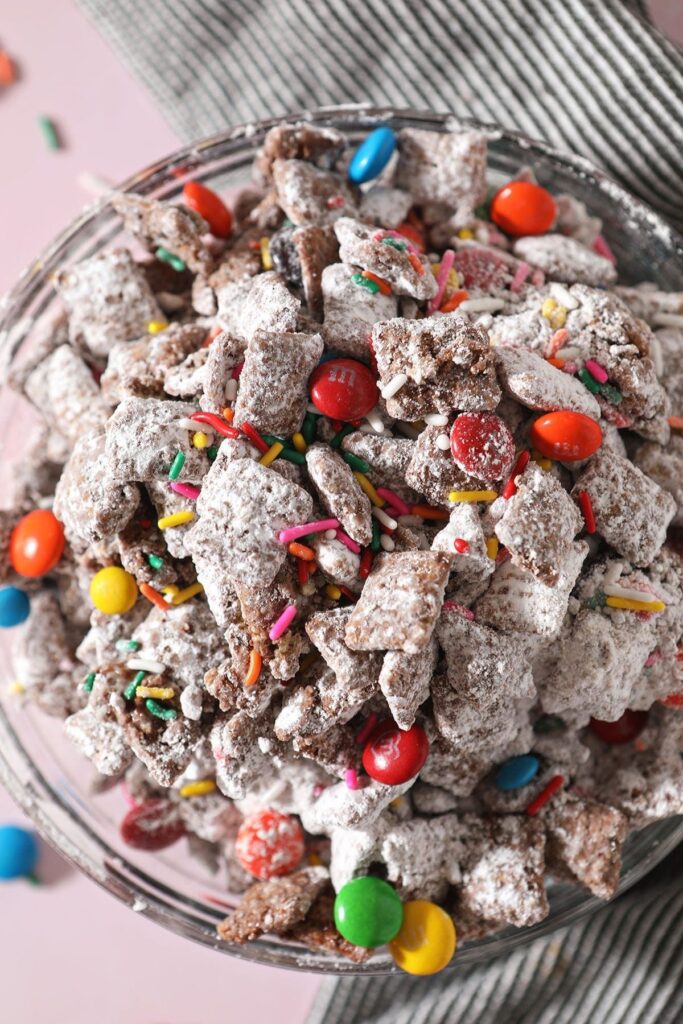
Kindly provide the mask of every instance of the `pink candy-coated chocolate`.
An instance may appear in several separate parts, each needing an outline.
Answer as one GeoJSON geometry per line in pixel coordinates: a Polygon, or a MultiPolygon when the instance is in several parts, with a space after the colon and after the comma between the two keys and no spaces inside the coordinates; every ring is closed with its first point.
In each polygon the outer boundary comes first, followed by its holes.
{"type": "Polygon", "coordinates": [[[297,539],[310,533],[322,532],[328,529],[337,529],[340,525],[339,521],[335,517],[306,524],[301,524],[278,532],[278,539],[280,543],[288,543],[297,539]]]}
{"type": "Polygon", "coordinates": [[[296,615],[297,608],[295,604],[290,604],[282,613],[270,629],[268,634],[271,641],[274,642],[286,631],[296,615]]]}
{"type": "Polygon", "coordinates": [[[411,511],[409,506],[393,491],[387,488],[377,488],[377,494],[382,498],[386,500],[399,515],[410,515],[411,511]]]}
{"type": "Polygon", "coordinates": [[[608,378],[608,374],[604,368],[594,360],[588,358],[585,362],[585,367],[594,378],[598,382],[603,384],[607,382],[608,378]]]}
{"type": "Polygon", "coordinates": [[[341,529],[336,529],[336,539],[342,543],[350,550],[354,553],[359,554],[361,550],[361,546],[354,541],[341,529]]]}
{"type": "Polygon", "coordinates": [[[435,295],[429,302],[427,306],[427,316],[433,313],[440,307],[444,294],[449,274],[453,266],[455,255],[453,250],[449,249],[444,251],[441,261],[439,272],[437,278],[437,291],[435,295]]]}
{"type": "Polygon", "coordinates": [[[192,500],[196,500],[199,496],[201,492],[201,488],[191,484],[187,483],[171,482],[169,485],[170,489],[179,494],[192,500]]]}

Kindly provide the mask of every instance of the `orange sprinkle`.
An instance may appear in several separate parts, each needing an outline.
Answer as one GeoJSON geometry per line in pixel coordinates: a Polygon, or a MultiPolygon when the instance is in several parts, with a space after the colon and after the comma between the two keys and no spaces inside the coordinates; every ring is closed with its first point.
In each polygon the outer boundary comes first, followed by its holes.
{"type": "Polygon", "coordinates": [[[446,510],[436,508],[426,505],[415,505],[411,507],[411,514],[427,519],[443,521],[447,521],[450,517],[450,513],[446,510]]]}
{"type": "Polygon", "coordinates": [[[413,224],[407,222],[403,222],[396,226],[397,231],[415,245],[421,252],[425,251],[425,244],[422,232],[413,224]]]}
{"type": "Polygon", "coordinates": [[[546,360],[549,364],[558,369],[562,370],[565,365],[565,360],[562,359],[555,356],[549,356],[546,360]]]}
{"type": "Polygon", "coordinates": [[[247,246],[250,250],[255,251],[259,251],[260,253],[261,245],[260,240],[255,240],[251,239],[253,240],[248,241],[247,246]]]}
{"type": "Polygon", "coordinates": [[[231,407],[227,407],[222,410],[221,416],[228,422],[231,423],[234,418],[234,411],[231,407]]]}
{"type": "Polygon", "coordinates": [[[248,687],[254,685],[257,681],[260,675],[262,666],[262,656],[258,651],[252,650],[250,654],[249,666],[247,674],[244,679],[244,686],[248,687]]]}
{"type": "Polygon", "coordinates": [[[7,86],[11,84],[15,81],[16,77],[15,69],[12,60],[5,50],[0,50],[0,84],[7,86]]]}
{"type": "Polygon", "coordinates": [[[451,295],[445,303],[443,303],[439,310],[440,312],[447,313],[455,310],[461,303],[469,298],[469,292],[465,290],[457,290],[451,295]]]}
{"type": "Polygon", "coordinates": [[[381,293],[385,295],[391,295],[392,291],[390,284],[385,280],[368,270],[365,270],[361,272],[363,277],[375,283],[379,288],[381,293]]]}
{"type": "Polygon", "coordinates": [[[671,428],[675,430],[683,430],[683,417],[677,416],[668,417],[668,421],[671,428]]]}
{"type": "Polygon", "coordinates": [[[222,332],[222,328],[218,325],[214,325],[208,333],[202,344],[202,347],[209,347],[215,338],[222,332]]]}
{"type": "Polygon", "coordinates": [[[296,542],[291,542],[288,546],[288,552],[294,556],[305,561],[314,561],[316,556],[314,550],[303,544],[296,542]]]}
{"type": "Polygon", "coordinates": [[[165,611],[169,610],[169,604],[160,593],[147,583],[140,583],[139,586],[140,593],[156,606],[165,611]]]}
{"type": "Polygon", "coordinates": [[[420,260],[416,254],[409,251],[408,250],[407,255],[410,263],[413,268],[419,276],[424,276],[425,270],[420,260]]]}

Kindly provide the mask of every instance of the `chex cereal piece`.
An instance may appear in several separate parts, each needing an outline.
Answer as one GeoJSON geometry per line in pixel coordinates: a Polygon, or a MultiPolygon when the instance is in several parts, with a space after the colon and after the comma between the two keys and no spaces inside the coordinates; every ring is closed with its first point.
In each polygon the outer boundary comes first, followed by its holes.
{"type": "Polygon", "coordinates": [[[150,250],[164,249],[182,261],[191,271],[208,273],[212,269],[213,259],[203,240],[209,229],[207,222],[193,210],[183,205],[178,205],[132,194],[114,193],[111,198],[112,206],[123,219],[126,229],[150,250]]]}
{"type": "Polygon", "coordinates": [[[356,200],[352,189],[343,177],[331,171],[320,169],[305,161],[276,159],[272,165],[273,180],[277,195],[277,201],[287,217],[296,225],[330,225],[342,216],[356,216],[356,200]],[[341,197],[342,202],[334,201],[341,197]]]}
{"type": "Polygon", "coordinates": [[[435,633],[446,658],[446,677],[457,694],[473,702],[483,711],[490,704],[502,696],[513,698],[534,698],[536,694],[530,667],[526,657],[527,643],[526,637],[500,634],[450,609],[442,611],[435,633]]]}
{"type": "Polygon", "coordinates": [[[355,650],[400,650],[413,655],[428,645],[438,617],[450,568],[449,558],[440,552],[410,551],[379,555],[375,560],[372,571],[367,579],[359,600],[354,607],[346,629],[346,643],[355,650]]]}
{"type": "Polygon", "coordinates": [[[522,569],[509,560],[497,566],[488,589],[484,595],[478,598],[474,607],[477,621],[505,632],[529,633],[551,638],[558,635],[567,610],[569,597],[588,551],[588,545],[584,540],[572,544],[559,572],[557,582],[552,586],[547,586],[530,573],[522,569]]]}
{"type": "MultiPolygon", "coordinates": [[[[215,843],[233,840],[241,821],[241,816],[235,805],[219,793],[213,792],[202,795],[198,794],[189,799],[181,799],[178,803],[178,811],[185,824],[187,832],[211,843],[215,843]]],[[[196,780],[188,779],[189,785],[196,780]]],[[[186,782],[182,779],[181,786],[186,782]]]]}
{"type": "Polygon", "coordinates": [[[447,814],[431,819],[414,819],[392,827],[384,836],[381,846],[381,858],[387,866],[387,877],[394,885],[403,900],[418,899],[437,901],[443,899],[449,884],[456,885],[461,881],[459,862],[460,848],[458,837],[460,830],[459,820],[455,814],[447,814]]]}
{"type": "Polygon", "coordinates": [[[542,810],[542,818],[546,827],[546,865],[555,877],[583,885],[596,896],[607,900],[615,894],[620,880],[621,850],[628,831],[626,817],[616,808],[566,793],[561,799],[554,799],[542,810]]]}
{"type": "Polygon", "coordinates": [[[372,954],[372,950],[354,945],[344,938],[336,929],[333,912],[334,894],[323,891],[313,905],[303,921],[297,924],[282,936],[285,938],[301,943],[315,952],[322,951],[345,957],[355,963],[362,963],[369,959],[372,954]]]}
{"type": "Polygon", "coordinates": [[[336,539],[329,539],[323,534],[318,534],[311,540],[311,547],[315,551],[317,567],[329,583],[347,586],[355,592],[361,589],[361,581],[358,575],[360,564],[360,555],[351,550],[343,543],[336,539]]]}
{"type": "Polygon", "coordinates": [[[85,701],[83,691],[76,690],[71,693],[71,672],[74,662],[73,653],[69,640],[67,625],[54,592],[42,591],[31,596],[31,614],[25,626],[15,637],[11,646],[12,668],[27,695],[48,714],[62,717],[79,708],[85,701]]]}
{"type": "Polygon", "coordinates": [[[635,286],[615,286],[614,291],[626,304],[636,317],[646,321],[652,327],[663,327],[669,315],[675,317],[683,315],[683,292],[679,291],[668,292],[660,290],[652,284],[645,283],[635,286]]]}
{"type": "Polygon", "coordinates": [[[304,868],[284,877],[255,883],[243,894],[239,906],[217,927],[218,937],[224,941],[241,944],[254,939],[267,932],[280,934],[303,920],[317,897],[329,883],[328,870],[321,866],[304,868]]]}
{"type": "Polygon", "coordinates": [[[512,561],[538,578],[542,583],[551,586],[558,582],[564,561],[571,547],[572,541],[583,525],[575,505],[556,477],[550,473],[543,472],[538,466],[530,464],[519,479],[516,492],[505,504],[504,513],[494,528],[497,537],[510,553],[512,561]]]}
{"type": "Polygon", "coordinates": [[[494,571],[496,563],[487,553],[486,540],[481,519],[475,505],[467,503],[453,505],[449,521],[444,528],[437,533],[432,542],[432,550],[441,551],[449,555],[453,571],[456,575],[455,582],[457,586],[484,580],[494,571]],[[456,539],[466,542],[467,547],[460,553],[455,546],[456,539]]]}
{"type": "Polygon", "coordinates": [[[376,224],[386,228],[393,228],[405,221],[408,214],[413,204],[413,196],[407,190],[376,184],[361,194],[360,211],[360,219],[372,224],[376,224]]]}
{"type": "Polygon", "coordinates": [[[433,638],[430,643],[418,653],[408,654],[401,651],[390,651],[385,654],[379,678],[379,686],[386,700],[393,719],[401,729],[407,730],[414,724],[418,708],[429,698],[430,682],[437,662],[438,648],[433,638]]]}
{"type": "Polygon", "coordinates": [[[502,312],[495,317],[488,331],[490,342],[497,350],[503,348],[523,349],[535,352],[543,356],[547,350],[551,338],[554,333],[547,318],[541,315],[539,310],[540,302],[532,308],[509,314],[502,312]]]}
{"type": "Polygon", "coordinates": [[[328,348],[343,355],[368,360],[370,356],[369,343],[372,326],[378,322],[397,316],[397,299],[394,294],[386,295],[381,291],[373,292],[355,283],[352,279],[357,272],[353,266],[343,263],[334,263],[325,267],[322,273],[321,283],[324,318],[322,333],[328,348]]]}
{"type": "Polygon", "coordinates": [[[437,439],[449,429],[443,427],[427,426],[420,434],[416,443],[412,444],[412,455],[405,472],[405,482],[425,497],[432,506],[453,507],[447,496],[453,491],[471,491],[482,490],[484,486],[481,481],[464,473],[455,462],[450,451],[441,449],[437,439]]]}
{"type": "Polygon", "coordinates": [[[598,284],[612,284],[616,279],[616,269],[611,262],[571,237],[552,233],[550,234],[524,237],[517,240],[513,247],[514,254],[531,265],[540,268],[550,279],[570,283],[580,282],[594,286],[598,284]]]}
{"type": "Polygon", "coordinates": [[[103,397],[113,407],[127,395],[164,398],[164,384],[167,373],[182,363],[189,354],[200,348],[206,335],[205,329],[199,325],[172,323],[157,335],[149,334],[134,341],[117,342],[110,351],[107,366],[100,381],[103,397]]]}
{"type": "Polygon", "coordinates": [[[335,264],[338,257],[338,243],[335,232],[331,226],[310,225],[297,228],[292,232],[292,242],[298,255],[301,283],[309,310],[319,319],[323,309],[322,276],[327,267],[335,264]]]}
{"type": "Polygon", "coordinates": [[[409,789],[413,780],[394,786],[385,785],[374,780],[359,789],[352,790],[342,781],[324,789],[318,798],[301,811],[301,820],[305,830],[313,834],[329,833],[338,828],[352,829],[361,828],[367,831],[390,803],[409,789]]]}
{"type": "Polygon", "coordinates": [[[149,398],[125,397],[106,424],[106,457],[112,480],[126,485],[132,481],[145,482],[167,476],[170,466],[179,450],[184,454],[183,478],[188,481],[200,480],[207,468],[206,456],[192,445],[190,432],[179,427],[178,420],[191,417],[196,408],[186,403],[149,398]]]}
{"type": "Polygon", "coordinates": [[[212,754],[215,760],[216,782],[220,791],[230,798],[237,800],[243,799],[254,784],[272,772],[273,762],[268,753],[264,752],[259,741],[267,737],[271,748],[279,748],[279,743],[271,736],[272,716],[270,711],[259,717],[251,717],[244,709],[230,715],[217,714],[209,734],[209,740],[212,754]]]}
{"type": "Polygon", "coordinates": [[[101,433],[106,423],[108,411],[89,367],[70,345],[60,345],[32,371],[25,382],[24,389],[26,396],[44,416],[49,410],[51,428],[54,432],[63,436],[71,448],[87,433],[101,433]]]}
{"type": "Polygon", "coordinates": [[[53,509],[56,515],[64,524],[69,535],[89,543],[113,536],[123,530],[137,508],[140,496],[137,486],[131,483],[117,484],[108,477],[104,434],[85,436],[69,457],[56,488],[53,509]]]}
{"type": "Polygon", "coordinates": [[[196,275],[192,283],[192,307],[198,313],[204,316],[215,316],[218,306],[218,296],[223,289],[237,282],[257,275],[263,269],[260,252],[248,249],[227,250],[215,270],[207,275],[202,273],[196,275]]]}
{"type": "Polygon", "coordinates": [[[456,797],[469,796],[483,777],[489,772],[493,760],[490,751],[482,751],[474,753],[457,748],[453,748],[437,734],[430,742],[429,756],[419,775],[419,779],[432,785],[441,787],[456,797]]]}
{"type": "Polygon", "coordinates": [[[198,520],[188,529],[185,539],[186,548],[193,555],[199,580],[204,584],[210,602],[211,581],[234,578],[246,586],[266,585],[272,581],[287,556],[286,545],[279,543],[278,533],[288,527],[308,520],[313,508],[312,500],[307,492],[269,469],[246,458],[216,468],[216,463],[209,474],[216,472],[212,480],[212,487],[219,479],[224,486],[222,506],[218,512],[200,499],[197,503],[198,520]]]}
{"type": "Polygon", "coordinates": [[[412,441],[391,436],[355,432],[344,437],[341,446],[342,450],[354,454],[368,462],[371,467],[368,476],[376,486],[386,486],[403,485],[407,468],[411,460],[414,446],[412,441]]]}
{"type": "Polygon", "coordinates": [[[482,713],[481,701],[468,695],[462,695],[454,689],[445,676],[435,675],[431,684],[431,692],[434,723],[439,734],[449,746],[463,753],[492,755],[497,746],[510,744],[518,734],[519,726],[514,711],[511,715],[512,700],[496,695],[492,696],[482,713]]]}
{"type": "Polygon", "coordinates": [[[395,184],[410,191],[416,203],[442,203],[462,221],[467,222],[478,205],[483,202],[486,194],[486,137],[483,133],[472,131],[437,133],[421,129],[405,128],[398,133],[399,158],[395,184]]]}
{"type": "Polygon", "coordinates": [[[249,634],[239,624],[233,623],[228,626],[225,632],[225,636],[230,653],[228,657],[217,666],[208,670],[203,677],[206,690],[216,700],[221,711],[232,712],[243,712],[253,718],[261,716],[270,706],[280,687],[264,664],[255,683],[247,686],[244,681],[247,677],[249,669],[251,650],[249,634]]]}
{"type": "Polygon", "coordinates": [[[590,498],[599,534],[618,552],[637,566],[648,566],[664,543],[667,527],[676,513],[676,501],[629,460],[600,449],[592,458],[576,482],[572,493],[575,497],[581,491],[587,492],[590,498]]]}
{"type": "Polygon", "coordinates": [[[146,618],[132,633],[132,638],[140,643],[145,656],[162,663],[174,674],[175,681],[188,685],[203,678],[203,674],[212,666],[218,664],[225,656],[227,652],[225,641],[219,632],[212,628],[212,616],[206,602],[195,600],[176,607],[171,615],[167,615],[160,609],[152,607],[146,618]]]}
{"type": "Polygon", "coordinates": [[[221,414],[226,405],[226,389],[232,378],[232,371],[244,358],[245,345],[243,341],[229,332],[223,331],[211,342],[201,378],[202,396],[199,403],[203,411],[221,414]]]}
{"type": "Polygon", "coordinates": [[[132,763],[134,755],[125,736],[121,720],[125,709],[122,694],[111,684],[119,678],[110,672],[97,672],[87,705],[65,720],[65,733],[79,750],[89,759],[100,774],[107,776],[118,776],[132,763]]]}
{"type": "Polygon", "coordinates": [[[244,366],[239,381],[239,388],[235,409],[235,426],[247,421],[258,430],[287,437],[300,429],[305,414],[308,397],[308,378],[321,357],[324,348],[322,339],[319,334],[283,333],[259,331],[252,335],[244,357],[244,366]]]}
{"type": "Polygon", "coordinates": [[[414,320],[398,318],[376,324],[372,332],[372,341],[382,386],[386,386],[399,374],[407,375],[408,380],[395,395],[387,400],[387,410],[390,416],[414,421],[429,412],[450,413],[454,410],[471,411],[495,408],[501,396],[492,355],[486,334],[456,315],[449,314],[414,320]]]}
{"type": "Polygon", "coordinates": [[[380,666],[380,655],[350,649],[345,642],[345,633],[352,610],[348,608],[337,608],[311,615],[306,624],[306,632],[338,679],[339,683],[352,689],[362,688],[367,691],[367,698],[376,690],[380,666]]]}
{"type": "Polygon", "coordinates": [[[600,407],[597,401],[578,379],[553,366],[538,354],[522,349],[505,347],[496,350],[496,362],[499,379],[504,390],[516,400],[529,408],[543,411],[572,410],[596,419],[600,419],[600,407]]]}
{"type": "Polygon", "coordinates": [[[460,803],[455,796],[447,790],[418,780],[412,788],[410,792],[411,801],[416,812],[426,816],[444,813],[455,810],[460,803]]]}
{"type": "Polygon", "coordinates": [[[634,464],[660,487],[671,495],[676,503],[677,510],[673,520],[674,525],[683,525],[683,435],[673,433],[669,442],[665,447],[652,441],[642,444],[633,455],[634,464]]]}
{"type": "Polygon", "coordinates": [[[418,271],[409,257],[414,254],[388,246],[374,236],[383,234],[382,229],[374,225],[368,225],[345,215],[335,222],[335,230],[340,246],[339,255],[341,262],[372,272],[388,283],[396,295],[407,295],[419,300],[431,299],[436,293],[437,286],[428,261],[424,256],[416,256],[423,273],[418,271]]]}
{"type": "Polygon", "coordinates": [[[520,927],[539,921],[548,914],[548,903],[544,882],[545,831],[542,822],[511,815],[482,820],[472,815],[466,815],[461,820],[464,830],[460,833],[462,881],[457,891],[456,919],[461,911],[492,922],[505,922],[520,927]]]}
{"type": "Polygon", "coordinates": [[[271,181],[273,164],[276,159],[292,159],[303,160],[323,169],[333,168],[346,149],[347,141],[344,134],[332,128],[319,126],[306,122],[297,123],[277,125],[270,129],[266,135],[255,161],[255,170],[267,181],[271,181]]]}
{"type": "Polygon", "coordinates": [[[295,582],[295,576],[291,566],[286,561],[281,567],[273,580],[267,585],[252,587],[248,586],[239,578],[234,579],[234,584],[240,605],[241,622],[248,633],[253,647],[269,662],[275,649],[287,643],[288,639],[293,637],[300,626],[293,626],[274,643],[269,636],[270,629],[285,607],[296,603],[300,599],[295,582]]]}
{"type": "Polygon", "coordinates": [[[312,445],[306,453],[306,462],[309,474],[317,491],[322,507],[333,517],[338,519],[343,529],[356,543],[364,546],[370,544],[372,537],[371,501],[358,485],[351,468],[333,449],[325,445],[312,445]]]}
{"type": "Polygon", "coordinates": [[[674,415],[680,415],[683,410],[683,331],[680,327],[656,331],[651,340],[651,347],[654,361],[654,351],[657,346],[661,357],[661,364],[660,380],[662,385],[669,397],[674,415]]]}
{"type": "MultiPolygon", "coordinates": [[[[227,331],[231,331],[249,343],[258,330],[276,333],[287,333],[295,331],[302,301],[292,294],[283,280],[276,272],[268,271],[250,280],[246,296],[240,296],[238,311],[233,318],[226,315],[222,294],[219,298],[219,308],[218,321],[227,331]]],[[[234,287],[242,288],[242,281],[234,287]]]]}
{"type": "Polygon", "coordinates": [[[337,892],[349,881],[356,877],[366,875],[371,864],[378,859],[382,839],[391,823],[388,818],[388,813],[384,813],[367,828],[348,829],[340,828],[331,830],[330,863],[330,874],[332,885],[337,892]]]}
{"type": "MultiPolygon", "coordinates": [[[[146,767],[153,780],[163,787],[171,786],[182,774],[190,763],[195,748],[200,736],[200,728],[198,723],[180,715],[174,719],[163,721],[148,712],[143,703],[141,707],[137,707],[123,716],[124,734],[133,752],[146,767]]],[[[147,685],[155,685],[153,676],[147,676],[147,685]]]]}
{"type": "Polygon", "coordinates": [[[115,343],[134,340],[145,334],[149,321],[163,321],[165,318],[141,270],[126,249],[114,249],[97,255],[76,265],[60,271],[55,277],[55,285],[69,312],[69,337],[73,343],[88,350],[98,358],[106,357],[115,343]]]}
{"type": "Polygon", "coordinates": [[[191,401],[197,402],[203,388],[209,354],[208,348],[202,348],[189,353],[179,364],[170,367],[166,370],[163,381],[163,391],[168,395],[191,401]]]}

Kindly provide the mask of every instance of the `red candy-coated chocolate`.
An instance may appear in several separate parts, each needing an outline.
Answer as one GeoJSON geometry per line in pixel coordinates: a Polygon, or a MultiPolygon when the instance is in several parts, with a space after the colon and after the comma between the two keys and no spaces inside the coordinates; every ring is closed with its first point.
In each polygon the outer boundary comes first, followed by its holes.
{"type": "Polygon", "coordinates": [[[499,480],[509,472],[515,458],[515,444],[513,436],[504,422],[492,412],[475,412],[460,414],[454,422],[450,435],[451,450],[454,460],[463,471],[487,482],[499,480]]]}
{"type": "Polygon", "coordinates": [[[649,714],[645,711],[635,711],[628,708],[621,717],[613,722],[608,722],[591,717],[590,724],[591,731],[602,740],[611,745],[625,744],[636,738],[644,730],[649,714]]]}
{"type": "Polygon", "coordinates": [[[490,219],[506,233],[517,236],[542,234],[551,228],[555,219],[557,210],[555,201],[550,193],[544,188],[532,182],[522,181],[513,181],[502,187],[493,198],[490,207],[490,219]]]}
{"type": "Polygon", "coordinates": [[[135,848],[150,851],[157,851],[170,846],[185,834],[185,826],[174,804],[165,799],[150,799],[131,808],[122,821],[120,827],[121,836],[126,844],[135,848]]]}
{"type": "Polygon", "coordinates": [[[9,555],[11,563],[16,572],[25,577],[39,577],[53,569],[59,561],[63,553],[65,542],[63,525],[49,509],[38,509],[32,511],[22,518],[11,533],[9,555]]]}
{"type": "Polygon", "coordinates": [[[387,721],[378,726],[364,747],[362,762],[364,769],[371,778],[388,785],[398,785],[416,776],[422,768],[427,758],[429,750],[429,743],[426,733],[419,725],[413,725],[409,730],[403,731],[392,721],[387,721]]]}
{"type": "Polygon", "coordinates": [[[600,426],[591,418],[581,413],[564,410],[545,414],[537,418],[533,423],[530,430],[530,439],[533,446],[540,454],[549,458],[565,462],[579,461],[587,458],[596,452],[602,444],[603,436],[600,426]]]}
{"type": "Polygon", "coordinates": [[[455,253],[453,266],[461,277],[461,285],[466,289],[496,290],[504,287],[511,274],[509,267],[504,258],[490,250],[474,246],[468,247],[455,253]]]}
{"type": "Polygon", "coordinates": [[[321,413],[333,419],[344,421],[360,420],[377,405],[379,394],[375,378],[368,366],[353,359],[337,358],[328,361],[318,366],[313,372],[309,381],[310,394],[312,402],[321,413]]]}
{"type": "Polygon", "coordinates": [[[217,194],[199,182],[194,181],[184,184],[182,195],[184,204],[192,209],[206,220],[213,235],[219,238],[228,238],[232,230],[232,216],[230,211],[217,194]]]}
{"type": "Polygon", "coordinates": [[[254,877],[263,880],[291,873],[298,865],[303,857],[305,844],[303,831],[300,824],[296,818],[270,809],[264,809],[253,814],[245,819],[237,834],[235,849],[236,856],[244,869],[254,877]]]}

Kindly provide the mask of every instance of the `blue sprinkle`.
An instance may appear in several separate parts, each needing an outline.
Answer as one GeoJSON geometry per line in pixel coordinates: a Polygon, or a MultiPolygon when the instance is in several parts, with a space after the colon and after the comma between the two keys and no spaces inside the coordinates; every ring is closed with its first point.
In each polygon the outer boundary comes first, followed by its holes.
{"type": "Polygon", "coordinates": [[[387,126],[381,126],[370,133],[360,145],[352,157],[348,170],[348,176],[350,181],[356,184],[362,184],[376,178],[387,165],[396,147],[396,136],[392,129],[387,126]]]}
{"type": "Polygon", "coordinates": [[[338,354],[334,352],[326,352],[320,359],[318,365],[322,365],[327,362],[333,359],[339,358],[338,354]]]}
{"type": "Polygon", "coordinates": [[[35,867],[39,854],[39,848],[34,834],[17,826],[6,825],[0,827],[0,880],[8,880],[31,875],[35,867]]]}
{"type": "Polygon", "coordinates": [[[28,595],[17,587],[7,586],[0,589],[0,628],[9,628],[21,624],[28,618],[30,611],[30,603],[28,595]]]}
{"type": "Polygon", "coordinates": [[[497,789],[504,791],[516,790],[525,786],[533,780],[539,771],[540,765],[539,758],[532,754],[528,754],[511,758],[504,762],[498,769],[495,776],[495,784],[497,789]]]}

